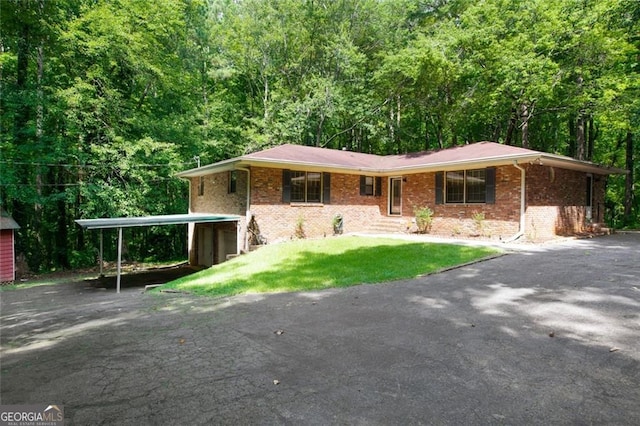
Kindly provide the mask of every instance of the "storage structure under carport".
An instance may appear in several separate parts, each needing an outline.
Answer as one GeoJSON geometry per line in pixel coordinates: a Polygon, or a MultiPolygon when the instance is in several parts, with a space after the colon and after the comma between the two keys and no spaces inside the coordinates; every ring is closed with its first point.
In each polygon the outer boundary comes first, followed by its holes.
{"type": "MultiPolygon", "coordinates": [[[[99,259],[100,265],[100,271],[102,275],[103,253],[103,244],[102,229],[117,229],[118,235],[117,275],[116,286],[117,292],[120,293],[123,236],[123,228],[135,227],[156,226],[183,224],[194,224],[213,228],[217,224],[225,227],[236,226],[241,217],[236,215],[230,215],[197,213],[193,214],[162,215],[135,217],[86,219],[75,220],[77,224],[86,230],[101,230],[99,259]]],[[[210,250],[211,257],[210,262],[205,263],[205,267],[218,262],[213,257],[215,252],[224,252],[224,259],[228,255],[238,253],[238,247],[242,246],[236,241],[223,240],[215,242],[216,233],[211,232],[211,240],[201,250],[210,250]]],[[[190,247],[193,243],[190,238],[189,242],[190,264],[196,264],[203,259],[207,260],[206,254],[199,254],[190,247]]]]}

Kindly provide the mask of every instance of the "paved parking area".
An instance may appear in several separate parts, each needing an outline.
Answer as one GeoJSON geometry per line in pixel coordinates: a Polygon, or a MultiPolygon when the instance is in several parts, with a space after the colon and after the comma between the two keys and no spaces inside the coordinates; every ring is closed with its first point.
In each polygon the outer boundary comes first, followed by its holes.
{"type": "Polygon", "coordinates": [[[543,246],[527,246],[502,257],[419,279],[309,293],[253,295],[221,299],[198,298],[187,295],[143,295],[139,289],[127,289],[121,294],[76,283],[0,293],[0,380],[2,404],[44,403],[64,405],[67,424],[141,425],[146,424],[435,424],[447,425],[484,424],[640,424],[640,234],[603,237],[543,246]]]}

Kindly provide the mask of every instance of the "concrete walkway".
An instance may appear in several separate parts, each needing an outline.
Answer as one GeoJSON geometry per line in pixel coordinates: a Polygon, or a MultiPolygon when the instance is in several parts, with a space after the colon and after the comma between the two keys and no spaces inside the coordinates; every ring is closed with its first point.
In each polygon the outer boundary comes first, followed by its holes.
{"type": "Polygon", "coordinates": [[[1,293],[0,380],[2,404],[44,403],[64,405],[67,424],[144,425],[231,424],[353,424],[357,425],[418,424],[455,425],[500,424],[601,424],[640,425],[640,235],[616,235],[541,246],[524,247],[505,256],[419,279],[309,293],[241,296],[225,299],[198,298],[186,295],[143,295],[139,289],[126,289],[119,295],[77,283],[1,293]]]}

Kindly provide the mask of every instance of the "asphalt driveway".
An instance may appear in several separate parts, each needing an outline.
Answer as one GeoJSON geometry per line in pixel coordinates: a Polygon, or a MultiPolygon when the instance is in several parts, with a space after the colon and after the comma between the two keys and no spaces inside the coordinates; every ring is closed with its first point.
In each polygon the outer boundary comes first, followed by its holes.
{"type": "Polygon", "coordinates": [[[528,246],[502,257],[415,280],[308,293],[245,296],[221,299],[198,298],[187,295],[143,295],[139,289],[125,289],[122,294],[77,283],[1,293],[0,380],[2,404],[44,403],[64,405],[67,424],[170,425],[205,424],[437,424],[447,425],[484,424],[640,424],[640,234],[611,236],[543,246],[528,246]]]}

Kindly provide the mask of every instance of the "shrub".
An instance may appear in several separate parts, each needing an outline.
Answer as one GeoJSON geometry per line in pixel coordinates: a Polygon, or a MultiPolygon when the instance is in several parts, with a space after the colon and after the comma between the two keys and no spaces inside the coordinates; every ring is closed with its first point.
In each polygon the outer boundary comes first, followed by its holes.
{"type": "Polygon", "coordinates": [[[474,212],[472,216],[473,220],[475,224],[478,235],[483,235],[484,231],[484,223],[486,218],[484,212],[474,212]]]}
{"type": "Polygon", "coordinates": [[[432,226],[433,218],[433,210],[425,206],[426,207],[415,208],[414,212],[416,220],[417,232],[422,234],[430,232],[432,226]]]}

